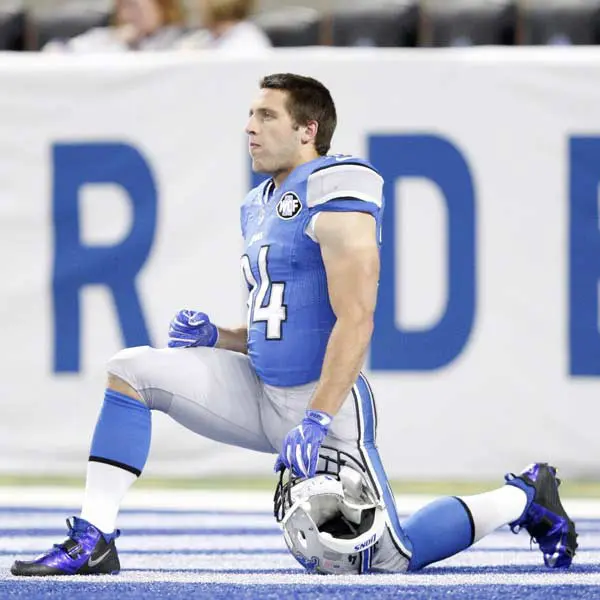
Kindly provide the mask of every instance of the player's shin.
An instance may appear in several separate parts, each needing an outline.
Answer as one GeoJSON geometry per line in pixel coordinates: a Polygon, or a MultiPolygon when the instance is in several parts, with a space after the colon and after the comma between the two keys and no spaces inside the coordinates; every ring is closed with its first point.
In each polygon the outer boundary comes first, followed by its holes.
{"type": "Polygon", "coordinates": [[[151,419],[150,410],[143,402],[107,388],[103,405],[96,426],[92,442],[87,472],[86,486],[81,516],[103,532],[110,533],[115,529],[116,520],[120,504],[126,492],[143,470],[149,451],[151,435],[151,419]]]}
{"type": "Polygon", "coordinates": [[[518,519],[525,509],[528,501],[526,493],[518,488],[509,486],[505,486],[498,489],[475,495],[460,497],[469,509],[474,523],[474,542],[477,542],[500,527],[518,519]]]}
{"type": "Polygon", "coordinates": [[[471,513],[462,501],[454,497],[445,497],[434,501],[419,510],[402,523],[402,527],[411,542],[413,553],[408,570],[413,571],[453,555],[465,549],[473,543],[474,530],[471,513]]]}
{"type": "Polygon", "coordinates": [[[447,497],[441,498],[425,506],[409,518],[402,526],[413,546],[413,554],[410,564],[410,570],[417,570],[427,565],[455,555],[481,539],[499,527],[519,517],[523,512],[527,503],[527,495],[517,488],[511,489],[507,486],[490,492],[466,497],[447,497]]]}

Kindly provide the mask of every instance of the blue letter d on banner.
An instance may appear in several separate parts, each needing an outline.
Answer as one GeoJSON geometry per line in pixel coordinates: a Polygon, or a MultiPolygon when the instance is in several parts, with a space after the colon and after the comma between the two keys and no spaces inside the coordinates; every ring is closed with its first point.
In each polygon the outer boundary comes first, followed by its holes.
{"type": "Polygon", "coordinates": [[[381,280],[371,352],[371,370],[423,371],[439,369],[454,360],[463,350],[469,338],[475,318],[476,285],[475,220],[475,196],[471,174],[465,158],[456,146],[446,139],[430,135],[406,136],[399,135],[370,137],[370,160],[380,171],[385,181],[384,193],[387,201],[383,220],[383,244],[381,258],[381,280]],[[447,206],[448,222],[448,242],[446,266],[448,277],[448,299],[443,313],[438,322],[429,328],[416,331],[404,330],[397,326],[395,316],[396,307],[395,284],[398,274],[395,256],[395,189],[397,179],[408,178],[425,178],[436,184],[443,194],[447,206]]]}

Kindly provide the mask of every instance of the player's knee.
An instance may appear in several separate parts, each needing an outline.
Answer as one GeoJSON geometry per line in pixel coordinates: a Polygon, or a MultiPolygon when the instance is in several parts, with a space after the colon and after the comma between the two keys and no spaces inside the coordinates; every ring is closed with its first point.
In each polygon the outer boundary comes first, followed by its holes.
{"type": "Polygon", "coordinates": [[[142,401],[140,394],[129,384],[118,376],[109,373],[108,376],[106,385],[107,389],[113,390],[131,398],[142,401]]]}
{"type": "Polygon", "coordinates": [[[142,382],[143,374],[146,370],[147,356],[156,349],[146,346],[141,346],[139,347],[127,348],[116,353],[107,363],[108,381],[108,387],[126,395],[141,399],[139,392],[140,388],[143,387],[142,382]]]}

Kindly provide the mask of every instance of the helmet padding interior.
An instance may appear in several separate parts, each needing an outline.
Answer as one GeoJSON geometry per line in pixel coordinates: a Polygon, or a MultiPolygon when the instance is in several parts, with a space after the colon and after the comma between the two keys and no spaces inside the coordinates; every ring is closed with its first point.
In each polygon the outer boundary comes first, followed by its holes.
{"type": "Polygon", "coordinates": [[[318,528],[320,532],[327,533],[338,539],[352,539],[358,537],[371,528],[373,524],[375,516],[375,508],[370,508],[362,511],[361,520],[359,524],[351,523],[341,512],[322,523],[318,528]]]}

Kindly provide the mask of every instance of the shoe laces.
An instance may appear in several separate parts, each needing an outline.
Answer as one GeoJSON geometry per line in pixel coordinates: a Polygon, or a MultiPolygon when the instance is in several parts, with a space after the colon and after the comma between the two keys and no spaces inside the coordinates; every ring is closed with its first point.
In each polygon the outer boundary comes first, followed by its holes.
{"type": "MultiPolygon", "coordinates": [[[[509,525],[510,529],[514,534],[518,534],[522,531],[523,527],[522,525],[512,524],[514,525],[509,525]]],[[[534,543],[539,545],[539,542],[537,538],[533,535],[529,534],[530,536],[530,550],[534,549],[533,548],[534,543]]]]}
{"type": "Polygon", "coordinates": [[[82,549],[82,545],[80,544],[81,538],[88,532],[88,525],[85,525],[81,522],[74,522],[67,517],[66,522],[68,529],[68,538],[61,543],[53,545],[53,551],[60,550],[73,558],[77,558],[82,549]]]}

